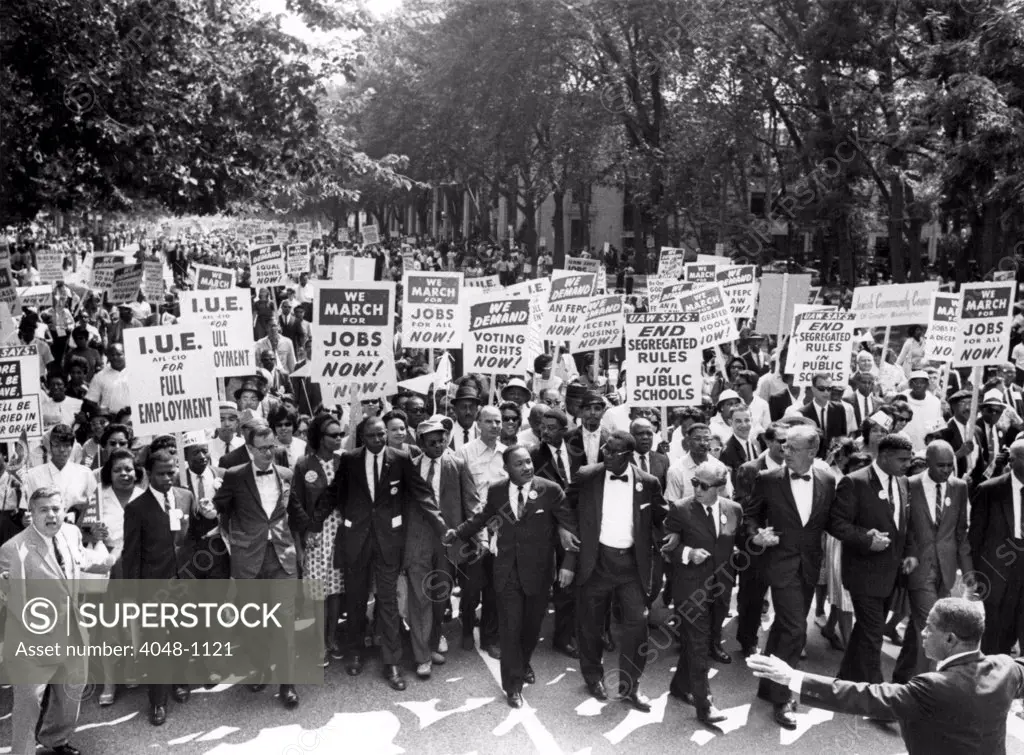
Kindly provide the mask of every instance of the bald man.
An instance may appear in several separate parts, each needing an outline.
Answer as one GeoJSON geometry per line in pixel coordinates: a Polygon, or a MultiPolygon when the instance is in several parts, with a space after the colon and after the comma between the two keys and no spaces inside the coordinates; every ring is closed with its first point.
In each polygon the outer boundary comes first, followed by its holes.
{"type": "Polygon", "coordinates": [[[938,599],[949,596],[956,581],[957,567],[967,576],[974,572],[967,535],[968,492],[966,483],[955,476],[956,460],[952,446],[944,440],[934,440],[926,448],[927,470],[909,479],[909,526],[912,530],[918,565],[908,576],[908,588],[911,604],[911,619],[893,675],[893,683],[905,683],[918,674],[931,670],[919,637],[932,607],[938,599]]]}

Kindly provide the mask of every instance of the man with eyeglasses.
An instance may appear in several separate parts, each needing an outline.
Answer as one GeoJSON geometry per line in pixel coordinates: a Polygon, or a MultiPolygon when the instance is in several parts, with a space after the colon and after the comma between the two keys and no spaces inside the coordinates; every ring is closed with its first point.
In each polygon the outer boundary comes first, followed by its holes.
{"type": "MultiPolygon", "coordinates": [[[[264,423],[255,427],[247,437],[246,450],[253,461],[228,468],[224,475],[222,484],[213,497],[213,505],[225,526],[232,579],[285,580],[297,578],[297,557],[287,511],[292,473],[288,468],[274,464],[274,455],[277,445],[272,429],[264,423]]],[[[295,709],[300,701],[292,681],[295,655],[294,630],[294,603],[282,600],[281,635],[270,651],[270,663],[276,665],[273,675],[280,685],[280,699],[287,709],[295,709]]],[[[269,667],[263,667],[261,676],[249,686],[253,692],[263,691],[271,672],[269,667]]]]}
{"type": "Polygon", "coordinates": [[[636,443],[628,433],[617,431],[609,437],[602,449],[603,462],[583,467],[568,487],[566,498],[569,508],[577,513],[579,525],[579,552],[577,560],[577,589],[578,641],[581,672],[590,694],[601,701],[608,699],[602,662],[605,620],[614,597],[622,612],[622,632],[618,673],[618,695],[641,712],[650,712],[650,702],[639,690],[639,682],[647,661],[647,599],[651,592],[651,569],[654,544],[660,539],[660,528],[666,514],[659,481],[631,464],[636,443]]]}
{"type": "Polygon", "coordinates": [[[499,409],[501,413],[501,429],[498,441],[506,446],[517,444],[521,423],[521,416],[519,406],[511,401],[501,402],[499,409]]]}
{"type": "Polygon", "coordinates": [[[832,379],[828,373],[817,373],[812,376],[811,386],[812,400],[797,411],[798,414],[813,421],[818,428],[822,439],[817,454],[818,458],[824,458],[833,438],[845,436],[848,432],[846,411],[844,407],[831,400],[832,379]]]}
{"type": "MultiPolygon", "coordinates": [[[[695,423],[687,427],[686,438],[688,449],[679,460],[672,463],[666,474],[667,483],[664,498],[671,503],[680,502],[693,495],[692,480],[697,467],[706,462],[725,471],[728,477],[728,467],[709,453],[713,434],[707,424],[695,423]]],[[[724,494],[729,498],[732,494],[732,482],[727,480],[724,494]]]]}
{"type": "MultiPolygon", "coordinates": [[[[761,551],[764,573],[771,588],[775,614],[764,652],[778,657],[793,667],[798,666],[806,640],[807,615],[810,609],[823,558],[822,531],[831,531],[830,514],[835,496],[835,480],[831,473],[813,464],[821,442],[818,430],[807,425],[796,425],[788,429],[783,447],[785,466],[759,473],[755,480],[745,511],[745,528],[751,547],[761,551]]],[[[775,722],[787,729],[797,729],[796,704],[787,688],[763,679],[757,695],[773,704],[775,722]]]]}
{"type": "Polygon", "coordinates": [[[698,720],[710,726],[727,719],[715,706],[708,682],[708,649],[711,645],[724,659],[713,653],[711,657],[727,662],[732,660],[713,639],[715,627],[720,630],[728,605],[719,599],[731,594],[736,572],[732,557],[741,529],[743,511],[740,505],[719,495],[728,477],[721,470],[705,462],[696,468],[692,482],[694,497],[670,505],[664,528],[667,536],[662,552],[669,555],[672,563],[674,598],[681,619],[679,626],[684,635],[677,668],[669,689],[671,695],[695,706],[698,720]]]}

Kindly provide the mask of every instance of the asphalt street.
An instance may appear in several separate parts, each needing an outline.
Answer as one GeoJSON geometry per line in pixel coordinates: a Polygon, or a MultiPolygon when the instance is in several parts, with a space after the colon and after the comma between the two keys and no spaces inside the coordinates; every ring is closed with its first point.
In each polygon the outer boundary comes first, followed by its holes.
{"type": "MultiPolygon", "coordinates": [[[[740,657],[730,621],[725,630],[726,648],[734,654],[732,664],[713,664],[711,685],[717,704],[730,718],[718,731],[697,723],[693,709],[666,694],[679,649],[663,641],[657,629],[652,635],[652,653],[641,688],[654,702],[651,713],[639,714],[620,701],[598,702],[588,697],[576,662],[554,652],[545,638],[533,661],[538,684],[525,689],[526,708],[518,711],[508,708],[498,682],[498,663],[479,650],[468,652],[458,648],[459,622],[445,626],[452,647],[446,665],[436,666],[431,680],[420,681],[408,669],[408,690],[394,693],[380,676],[379,658],[371,658],[360,677],[348,677],[340,661],[330,664],[324,686],[300,686],[301,706],[288,712],[276,701],[274,688],[255,694],[240,684],[195,691],[187,704],[171,703],[167,723],[158,729],[147,722],[145,688],[122,691],[113,707],[99,708],[94,694],[83,703],[79,728],[71,742],[87,755],[122,755],[158,752],[179,753],[304,755],[314,753],[437,753],[443,755],[506,753],[546,753],[587,754],[668,752],[682,749],[713,753],[753,753],[777,749],[790,753],[895,755],[906,751],[895,727],[883,728],[858,718],[800,706],[798,730],[785,732],[772,722],[770,705],[755,697],[756,683],[740,657]]],[[[841,655],[829,647],[811,622],[805,670],[834,674],[841,655]]],[[[1007,753],[1024,753],[1024,719],[1009,716],[1007,753]]],[[[10,743],[11,690],[0,690],[0,743],[10,743]]],[[[886,640],[884,670],[888,679],[898,649],[886,640]]]]}

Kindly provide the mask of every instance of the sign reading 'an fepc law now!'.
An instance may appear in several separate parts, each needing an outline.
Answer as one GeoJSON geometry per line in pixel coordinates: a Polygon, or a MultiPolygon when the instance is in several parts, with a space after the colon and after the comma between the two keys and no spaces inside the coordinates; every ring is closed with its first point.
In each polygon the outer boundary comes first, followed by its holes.
{"type": "Polygon", "coordinates": [[[395,283],[366,281],[343,284],[320,283],[315,287],[312,355],[311,360],[313,380],[327,384],[358,384],[361,398],[384,396],[391,387],[397,391],[393,346],[395,299],[395,283]]]}

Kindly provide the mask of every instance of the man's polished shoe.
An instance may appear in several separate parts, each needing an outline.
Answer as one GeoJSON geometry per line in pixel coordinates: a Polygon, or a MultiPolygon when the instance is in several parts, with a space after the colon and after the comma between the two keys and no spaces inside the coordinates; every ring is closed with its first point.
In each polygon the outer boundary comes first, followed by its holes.
{"type": "Polygon", "coordinates": [[[669,695],[689,705],[696,707],[695,699],[692,693],[680,693],[675,691],[670,688],[669,691],[669,695]]]}
{"type": "Polygon", "coordinates": [[[554,649],[573,659],[579,659],[579,652],[578,648],[574,642],[571,642],[565,645],[555,645],[554,649]]]}
{"type": "Polygon", "coordinates": [[[295,689],[294,685],[282,684],[279,689],[279,696],[286,709],[293,710],[297,708],[299,704],[299,697],[295,689]]]}
{"type": "Polygon", "coordinates": [[[697,719],[701,722],[708,725],[713,725],[727,720],[728,717],[712,705],[710,708],[703,710],[697,712],[697,719]]]}
{"type": "Polygon", "coordinates": [[[501,660],[501,651],[499,645],[490,645],[485,648],[488,655],[492,658],[496,660],[501,660]]]}
{"type": "Polygon", "coordinates": [[[430,679],[433,665],[429,662],[425,662],[417,665],[415,672],[420,679],[430,679]]]}
{"type": "Polygon", "coordinates": [[[824,638],[828,641],[833,649],[841,652],[845,651],[846,647],[844,642],[834,629],[827,629],[827,627],[821,627],[820,632],[824,638]]]}
{"type": "Polygon", "coordinates": [[[463,635],[461,645],[462,649],[466,651],[470,651],[474,650],[476,646],[474,638],[472,635],[463,635]]]}
{"type": "Polygon", "coordinates": [[[608,696],[603,681],[599,680],[587,684],[588,691],[591,696],[600,701],[608,701],[608,696]]]}
{"type": "Polygon", "coordinates": [[[164,724],[166,720],[166,706],[155,706],[151,709],[150,716],[150,723],[155,726],[159,726],[164,724]]]}
{"type": "Polygon", "coordinates": [[[524,672],[523,678],[525,683],[531,685],[536,685],[536,680],[535,673],[531,666],[527,665],[524,672]]]}
{"type": "Polygon", "coordinates": [[[650,712],[651,708],[651,704],[649,698],[641,693],[637,690],[633,690],[630,694],[623,697],[622,699],[638,711],[645,713],[650,712]]]}
{"type": "Polygon", "coordinates": [[[50,748],[50,751],[56,755],[81,755],[81,751],[69,744],[67,743],[50,748]]]}
{"type": "Polygon", "coordinates": [[[189,687],[182,685],[175,685],[173,689],[173,696],[174,700],[180,703],[184,703],[188,701],[190,697],[191,691],[189,687]]]}
{"type": "Polygon", "coordinates": [[[715,646],[710,648],[709,655],[711,659],[724,664],[728,664],[732,662],[731,656],[720,646],[715,646]]]}
{"type": "Polygon", "coordinates": [[[792,702],[776,705],[774,709],[774,720],[780,726],[789,730],[795,730],[797,727],[797,720],[794,714],[795,708],[792,702]]]}
{"type": "Polygon", "coordinates": [[[361,673],[363,665],[362,657],[358,654],[355,654],[350,657],[346,663],[346,670],[349,676],[356,676],[361,673]]]}
{"type": "Polygon", "coordinates": [[[507,701],[509,706],[516,709],[523,708],[524,702],[521,691],[517,690],[507,692],[507,701]]]}
{"type": "Polygon", "coordinates": [[[390,687],[397,691],[404,691],[407,685],[399,666],[395,665],[389,665],[385,667],[384,675],[390,687]]]}

